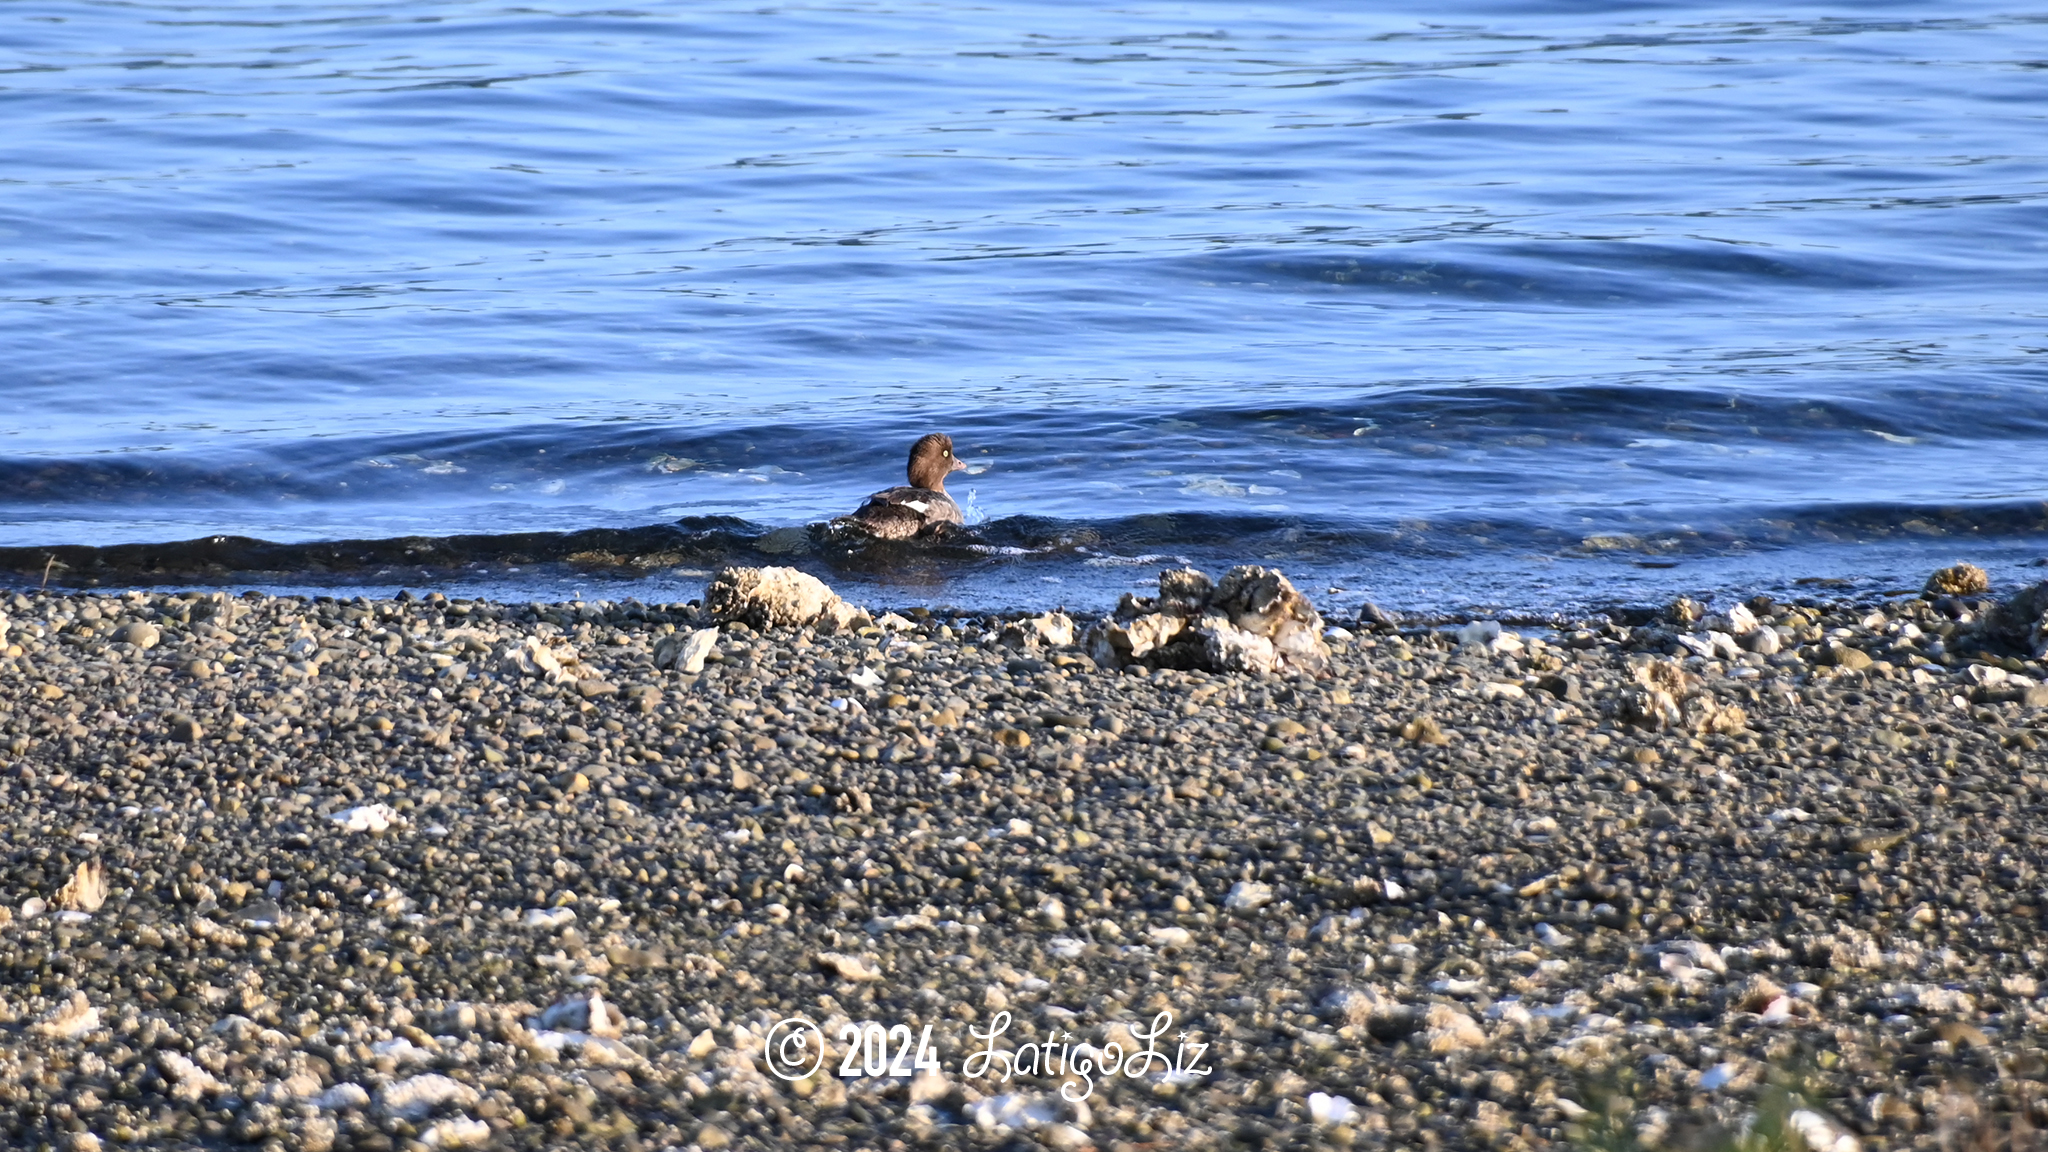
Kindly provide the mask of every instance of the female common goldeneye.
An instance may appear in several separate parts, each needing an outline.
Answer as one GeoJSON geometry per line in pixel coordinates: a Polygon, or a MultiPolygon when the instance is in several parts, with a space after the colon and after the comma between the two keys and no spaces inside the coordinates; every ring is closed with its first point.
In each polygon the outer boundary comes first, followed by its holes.
{"type": "Polygon", "coordinates": [[[954,455],[951,437],[935,433],[922,436],[910,450],[907,470],[909,485],[889,488],[871,495],[863,506],[840,522],[882,539],[908,539],[944,526],[965,524],[960,509],[943,488],[947,475],[967,467],[954,455]]]}

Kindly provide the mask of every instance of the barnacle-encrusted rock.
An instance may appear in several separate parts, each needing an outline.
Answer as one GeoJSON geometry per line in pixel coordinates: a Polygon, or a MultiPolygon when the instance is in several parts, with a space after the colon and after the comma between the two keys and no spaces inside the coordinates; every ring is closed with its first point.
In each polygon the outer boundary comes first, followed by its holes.
{"type": "Polygon", "coordinates": [[[1653,730],[1677,729],[1703,735],[1728,735],[1743,731],[1749,718],[1741,706],[1725,704],[1710,693],[1675,660],[1652,659],[1635,667],[1636,682],[1619,691],[1611,708],[1615,718],[1626,724],[1653,730]]]}
{"type": "Polygon", "coordinates": [[[1064,647],[1074,643],[1075,631],[1072,619],[1061,611],[1052,611],[1008,624],[1002,631],[999,641],[1006,646],[1015,648],[1064,647]]]}
{"type": "Polygon", "coordinates": [[[1615,707],[1617,718],[1628,724],[1658,730],[1681,725],[1684,717],[1679,703],[1688,692],[1691,679],[1675,661],[1651,660],[1636,668],[1636,684],[1623,689],[1618,696],[1615,707]]]}
{"type": "Polygon", "coordinates": [[[1924,587],[1926,593],[1939,596],[1960,596],[1981,594],[1989,590],[1990,585],[1988,575],[1984,569],[1972,564],[1960,563],[1937,570],[1931,574],[1924,587]]]}
{"type": "Polygon", "coordinates": [[[1313,606],[1280,572],[1253,565],[1231,568],[1218,583],[1192,568],[1162,572],[1156,599],[1125,595],[1111,618],[1090,630],[1087,640],[1096,661],[1111,667],[1136,665],[1217,672],[1270,673],[1280,671],[1321,673],[1329,666],[1330,652],[1321,635],[1324,622],[1313,606]]]}
{"type": "Polygon", "coordinates": [[[782,626],[811,626],[825,632],[848,630],[866,621],[866,613],[840,599],[821,579],[789,567],[733,567],[720,570],[707,588],[703,604],[712,616],[721,621],[739,621],[760,629],[782,626]]]}

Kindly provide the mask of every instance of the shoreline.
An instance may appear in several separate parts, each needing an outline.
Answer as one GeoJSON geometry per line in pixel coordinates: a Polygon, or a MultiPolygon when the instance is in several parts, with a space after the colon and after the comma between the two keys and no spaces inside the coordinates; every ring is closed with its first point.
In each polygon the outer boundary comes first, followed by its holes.
{"type": "Polygon", "coordinates": [[[1465,532],[1455,525],[1347,526],[1355,538],[1281,517],[1220,519],[1194,531],[1185,517],[1139,517],[1110,522],[1056,522],[1023,517],[977,528],[960,540],[852,547],[802,526],[776,527],[714,516],[640,527],[281,543],[224,534],[175,542],[0,548],[0,594],[49,590],[99,594],[256,590],[268,595],[383,599],[407,591],[510,603],[577,599],[681,603],[699,597],[712,573],[731,566],[796,565],[864,602],[971,614],[1037,612],[1054,603],[1079,611],[1105,611],[1165,565],[1220,570],[1249,559],[1288,571],[1337,620],[1371,601],[1435,622],[1513,616],[1538,625],[1597,615],[1636,621],[1680,596],[1724,599],[1766,593],[1791,602],[1912,596],[1927,571],[1966,556],[2012,587],[2048,576],[2040,534],[1826,535],[1798,542],[1674,542],[1465,532]]]}
{"type": "Polygon", "coordinates": [[[710,626],[691,605],[487,603],[134,593],[2,596],[0,792],[11,814],[0,898],[0,1061],[19,1093],[0,1104],[0,1124],[27,1145],[279,1143],[283,1148],[985,1146],[1019,1138],[1056,1148],[1316,1144],[1539,1148],[1571,1141],[1601,1092],[1628,1084],[1627,1129],[1668,1141],[1769,1105],[1772,1077],[1796,1074],[1825,1124],[1888,1144],[1921,1141],[1953,1105],[1939,1083],[1978,1084],[1983,1127],[2004,1131],[2048,1026],[2041,989],[2048,668],[2020,649],[1987,660],[1964,652],[1991,605],[1976,595],[1754,613],[1786,629],[1774,654],[1733,639],[1740,617],[1513,631],[1384,627],[1332,638],[1328,676],[1104,671],[1082,643],[1051,647],[1013,617],[889,614],[841,634],[724,624],[700,674],[666,669],[662,641],[710,626]],[[769,1029],[798,1014],[826,1026],[870,1020],[930,1035],[935,1067],[910,1076],[780,1078],[763,1065],[769,1029]],[[1203,1051],[1204,1075],[1101,1075],[1078,1103],[1044,1070],[1003,1083],[962,1073],[1002,1012],[1015,1043],[1060,1044],[1060,1068],[1135,1052],[1161,1011],[1203,1051]]]}

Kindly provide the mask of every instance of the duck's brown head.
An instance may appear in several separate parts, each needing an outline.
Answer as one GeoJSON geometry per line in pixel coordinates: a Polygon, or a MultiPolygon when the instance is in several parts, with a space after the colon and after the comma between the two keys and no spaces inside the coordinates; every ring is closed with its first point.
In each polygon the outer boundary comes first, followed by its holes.
{"type": "Polygon", "coordinates": [[[908,479],[912,486],[943,493],[945,479],[951,472],[963,470],[967,466],[954,455],[952,441],[948,435],[933,433],[921,437],[911,448],[908,463],[908,479]]]}

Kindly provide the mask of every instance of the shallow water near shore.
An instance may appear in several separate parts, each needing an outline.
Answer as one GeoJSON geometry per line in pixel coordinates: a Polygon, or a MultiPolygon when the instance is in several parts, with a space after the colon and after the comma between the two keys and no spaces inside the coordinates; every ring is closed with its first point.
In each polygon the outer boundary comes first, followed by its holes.
{"type": "Polygon", "coordinates": [[[1885,592],[1961,557],[2015,580],[2048,552],[2048,377],[2039,366],[2043,176],[2035,95],[2048,21],[1983,5],[1635,5],[1461,4],[1398,15],[1329,4],[1090,7],[1050,3],[575,11],[462,3],[179,7],[36,0],[0,39],[0,84],[19,161],[0,185],[0,340],[9,413],[0,434],[0,572],[10,581],[111,584],[230,583],[277,588],[449,587],[509,598],[685,596],[716,563],[792,561],[883,599],[993,607],[1057,602],[1102,607],[1164,562],[1277,564],[1303,582],[1421,610],[1565,610],[1705,588],[1790,588],[1815,577],[1885,592]],[[952,485],[977,525],[964,541],[920,554],[842,557],[796,533],[898,480],[909,440],[945,428],[975,468],[952,485]]]}

